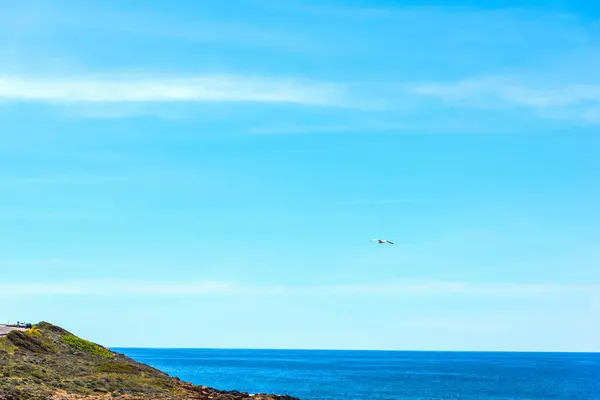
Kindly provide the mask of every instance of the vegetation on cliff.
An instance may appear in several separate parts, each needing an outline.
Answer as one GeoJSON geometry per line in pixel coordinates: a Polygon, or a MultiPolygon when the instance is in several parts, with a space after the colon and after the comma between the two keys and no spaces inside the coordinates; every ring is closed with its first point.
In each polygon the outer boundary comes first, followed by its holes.
{"type": "Polygon", "coordinates": [[[99,345],[80,338],[61,328],[46,322],[42,322],[25,331],[13,331],[0,338],[0,400],[55,400],[94,399],[165,400],[188,399],[239,400],[243,399],[266,400],[298,400],[288,396],[264,395],[253,395],[232,391],[222,391],[202,386],[196,386],[169,376],[163,372],[99,345]]]}

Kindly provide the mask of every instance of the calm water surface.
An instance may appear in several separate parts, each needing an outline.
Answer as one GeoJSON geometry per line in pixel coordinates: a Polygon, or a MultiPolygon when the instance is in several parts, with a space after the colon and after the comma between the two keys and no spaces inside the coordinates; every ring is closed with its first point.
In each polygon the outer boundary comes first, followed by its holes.
{"type": "Polygon", "coordinates": [[[600,353],[585,354],[567,353],[504,353],[328,351],[182,349],[120,349],[115,350],[187,381],[217,388],[255,393],[263,392],[293,395],[304,400],[402,400],[433,400],[443,399],[480,400],[528,400],[555,399],[600,400],[600,353]]]}

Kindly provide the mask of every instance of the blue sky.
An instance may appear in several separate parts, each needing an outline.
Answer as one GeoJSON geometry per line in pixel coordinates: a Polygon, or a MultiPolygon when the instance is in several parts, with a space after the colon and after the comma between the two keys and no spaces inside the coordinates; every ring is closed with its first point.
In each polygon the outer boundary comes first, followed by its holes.
{"type": "Polygon", "coordinates": [[[600,351],[600,135],[600,7],[588,2],[446,2],[237,0],[232,2],[166,1],[0,1],[0,271],[0,318],[7,320],[51,321],[108,346],[482,350],[600,351]],[[374,236],[396,240],[394,247],[368,243],[374,236]]]}

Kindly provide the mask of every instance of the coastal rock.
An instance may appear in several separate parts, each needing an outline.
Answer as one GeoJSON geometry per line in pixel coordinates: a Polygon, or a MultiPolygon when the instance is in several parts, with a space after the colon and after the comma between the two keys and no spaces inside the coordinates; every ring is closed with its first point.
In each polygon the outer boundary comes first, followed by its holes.
{"type": "Polygon", "coordinates": [[[175,377],[171,377],[164,372],[76,336],[62,328],[46,322],[41,322],[30,329],[12,331],[0,338],[0,400],[106,400],[110,399],[149,400],[300,400],[293,397],[270,394],[252,394],[236,391],[219,390],[205,386],[198,386],[175,377]]]}

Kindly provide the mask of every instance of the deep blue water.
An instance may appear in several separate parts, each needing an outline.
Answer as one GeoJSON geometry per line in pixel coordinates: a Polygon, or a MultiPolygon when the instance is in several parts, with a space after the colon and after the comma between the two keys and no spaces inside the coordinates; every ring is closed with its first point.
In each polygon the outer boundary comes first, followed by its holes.
{"type": "Polygon", "coordinates": [[[419,400],[456,399],[517,400],[565,399],[600,400],[600,354],[548,353],[506,353],[328,351],[260,350],[173,349],[114,349],[139,361],[153,366],[184,380],[221,389],[243,391],[253,393],[263,392],[293,395],[305,400],[346,399],[359,400],[419,400]]]}

